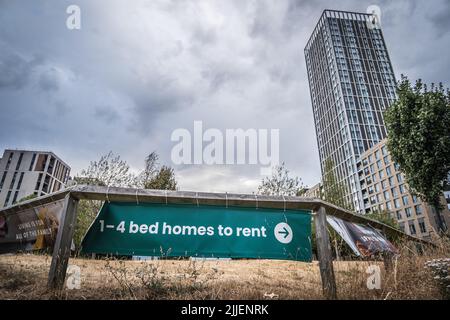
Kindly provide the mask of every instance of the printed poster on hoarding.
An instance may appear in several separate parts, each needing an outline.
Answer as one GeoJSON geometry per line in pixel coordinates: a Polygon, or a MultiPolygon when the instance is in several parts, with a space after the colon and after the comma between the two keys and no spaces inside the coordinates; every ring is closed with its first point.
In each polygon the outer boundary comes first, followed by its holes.
{"type": "Polygon", "coordinates": [[[397,254],[398,252],[396,248],[378,231],[372,227],[346,221],[336,217],[331,216],[327,216],[327,221],[330,225],[345,241],[357,256],[367,257],[386,252],[393,254],[397,254]]]}
{"type": "Polygon", "coordinates": [[[52,248],[55,242],[57,233],[61,218],[64,203],[63,199],[40,207],[27,209],[17,213],[12,214],[0,213],[0,253],[4,253],[22,251],[28,251],[52,248]]]}

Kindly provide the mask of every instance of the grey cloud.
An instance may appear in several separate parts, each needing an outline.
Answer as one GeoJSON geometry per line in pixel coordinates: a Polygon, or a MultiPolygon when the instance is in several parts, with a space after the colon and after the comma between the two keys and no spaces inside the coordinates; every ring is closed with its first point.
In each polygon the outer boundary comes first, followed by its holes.
{"type": "Polygon", "coordinates": [[[31,83],[36,84],[40,91],[54,91],[59,89],[59,84],[61,81],[61,72],[55,68],[45,64],[48,62],[41,56],[43,55],[35,54],[30,58],[26,58],[25,54],[20,54],[16,52],[11,48],[4,44],[0,46],[0,50],[3,54],[0,58],[0,89],[7,90],[7,89],[18,90],[22,89],[27,85],[31,83]]]}
{"type": "Polygon", "coordinates": [[[41,74],[39,78],[39,87],[44,91],[56,91],[59,89],[60,83],[60,76],[58,72],[55,68],[50,68],[41,73],[41,74]]]}
{"type": "Polygon", "coordinates": [[[162,81],[159,83],[154,83],[151,85],[141,87],[134,91],[131,95],[133,98],[134,106],[132,110],[133,115],[133,120],[131,124],[130,130],[138,132],[142,134],[147,134],[152,131],[154,122],[162,115],[166,113],[171,113],[183,110],[186,112],[189,109],[193,102],[193,96],[187,92],[183,92],[180,88],[177,87],[176,82],[172,81],[162,81]]]}
{"type": "Polygon", "coordinates": [[[290,69],[285,65],[281,65],[271,68],[269,71],[270,76],[272,81],[279,82],[281,85],[286,86],[290,84],[295,78],[296,77],[292,74],[292,70],[290,69]]]}
{"type": "Polygon", "coordinates": [[[431,22],[434,27],[435,27],[435,31],[438,35],[440,37],[447,34],[450,30],[450,2],[448,1],[444,1],[444,3],[441,9],[436,13],[429,16],[428,18],[431,22]]]}
{"type": "Polygon", "coordinates": [[[213,28],[207,28],[203,26],[199,25],[197,25],[194,30],[192,34],[191,40],[194,42],[198,42],[201,45],[210,45],[217,41],[217,34],[219,31],[213,28]]]}
{"type": "Polygon", "coordinates": [[[312,9],[314,9],[314,5],[318,2],[314,0],[289,0],[287,8],[283,22],[283,31],[290,35],[299,34],[300,30],[305,27],[305,22],[309,20],[318,19],[309,13],[317,11],[312,9]]]}
{"type": "Polygon", "coordinates": [[[110,106],[100,106],[95,108],[94,112],[94,116],[100,120],[104,121],[109,124],[114,122],[118,122],[120,120],[120,116],[117,111],[116,111],[110,106]]]}
{"type": "Polygon", "coordinates": [[[37,60],[27,60],[20,55],[14,52],[6,46],[0,46],[0,51],[2,52],[2,56],[0,59],[0,89],[20,89],[24,87],[28,82],[33,71],[37,63],[37,60]]]}
{"type": "Polygon", "coordinates": [[[231,79],[230,73],[226,72],[220,72],[209,70],[204,70],[200,73],[204,79],[209,82],[210,89],[213,91],[217,90],[225,84],[225,83],[231,79]]]}
{"type": "MultiPolygon", "coordinates": [[[[177,128],[191,129],[194,120],[202,120],[205,126],[224,130],[228,128],[280,128],[280,158],[294,174],[301,176],[306,184],[313,186],[321,177],[303,49],[324,8],[363,11],[374,1],[347,0],[337,1],[326,0],[186,1],[137,1],[130,4],[119,0],[77,1],[82,10],[82,30],[71,32],[64,27],[65,7],[72,2],[34,1],[0,1],[0,60],[0,96],[3,124],[0,128],[0,147],[19,147],[52,149],[73,166],[75,172],[111,149],[139,169],[147,152],[157,149],[163,162],[170,164],[171,132],[177,128]],[[20,25],[16,21],[28,21],[20,25]]],[[[382,24],[388,47],[397,74],[403,73],[433,81],[448,81],[449,59],[444,53],[449,48],[448,1],[435,1],[432,6],[423,1],[379,1],[383,13],[382,24]],[[412,18],[418,25],[410,25],[412,18]]],[[[199,190],[252,191],[261,178],[257,168],[234,166],[225,168],[189,166],[178,170],[181,188],[195,188],[199,190]]]]}

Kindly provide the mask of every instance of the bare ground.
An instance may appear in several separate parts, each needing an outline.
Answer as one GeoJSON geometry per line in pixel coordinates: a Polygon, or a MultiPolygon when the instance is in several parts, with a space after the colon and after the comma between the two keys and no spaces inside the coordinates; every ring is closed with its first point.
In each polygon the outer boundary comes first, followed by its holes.
{"type": "MultiPolygon", "coordinates": [[[[69,264],[79,266],[81,273],[80,289],[51,291],[46,288],[47,276],[51,260],[51,256],[26,254],[27,255],[0,255],[0,299],[323,299],[319,270],[317,262],[309,263],[271,260],[196,261],[179,260],[135,261],[113,260],[70,259],[69,264]]],[[[432,277],[424,273],[420,289],[412,290],[403,285],[402,275],[396,271],[395,277],[384,272],[383,265],[378,262],[334,262],[339,299],[441,299],[438,287],[433,284],[432,277]],[[369,290],[366,283],[369,276],[366,272],[369,265],[380,266],[382,285],[380,289],[369,290]]]]}

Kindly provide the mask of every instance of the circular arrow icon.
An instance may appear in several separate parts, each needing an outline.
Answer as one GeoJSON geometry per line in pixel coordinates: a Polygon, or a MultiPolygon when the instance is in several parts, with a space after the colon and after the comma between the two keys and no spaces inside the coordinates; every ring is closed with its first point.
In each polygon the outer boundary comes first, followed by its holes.
{"type": "Polygon", "coordinates": [[[280,243],[287,244],[291,242],[293,237],[293,233],[291,227],[286,223],[282,222],[277,224],[274,229],[274,233],[275,237],[280,243]]]}

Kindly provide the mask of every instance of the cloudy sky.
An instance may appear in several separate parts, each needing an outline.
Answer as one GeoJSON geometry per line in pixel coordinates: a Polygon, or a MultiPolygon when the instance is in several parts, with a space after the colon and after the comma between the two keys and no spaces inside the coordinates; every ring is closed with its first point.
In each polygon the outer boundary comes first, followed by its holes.
{"type": "Polygon", "coordinates": [[[53,151],[71,165],[73,175],[110,150],[119,155],[136,171],[142,169],[145,155],[154,150],[160,154],[161,162],[174,166],[181,190],[254,192],[262,177],[258,166],[228,165],[217,166],[195,165],[176,166],[172,163],[170,153],[175,143],[170,140],[171,133],[178,128],[192,129],[194,120],[202,120],[204,128],[233,129],[280,129],[280,160],[307,185],[313,185],[321,178],[303,49],[324,8],[365,12],[368,5],[380,5],[382,27],[396,74],[407,74],[411,79],[422,78],[428,82],[443,82],[449,86],[450,54],[450,0],[380,1],[345,0],[339,1],[284,0],[188,1],[177,0],[115,1],[110,0],[70,1],[50,1],[0,0],[0,153],[6,148],[17,148],[53,151]],[[81,30],[66,29],[66,7],[76,3],[81,9],[81,30]]]}

